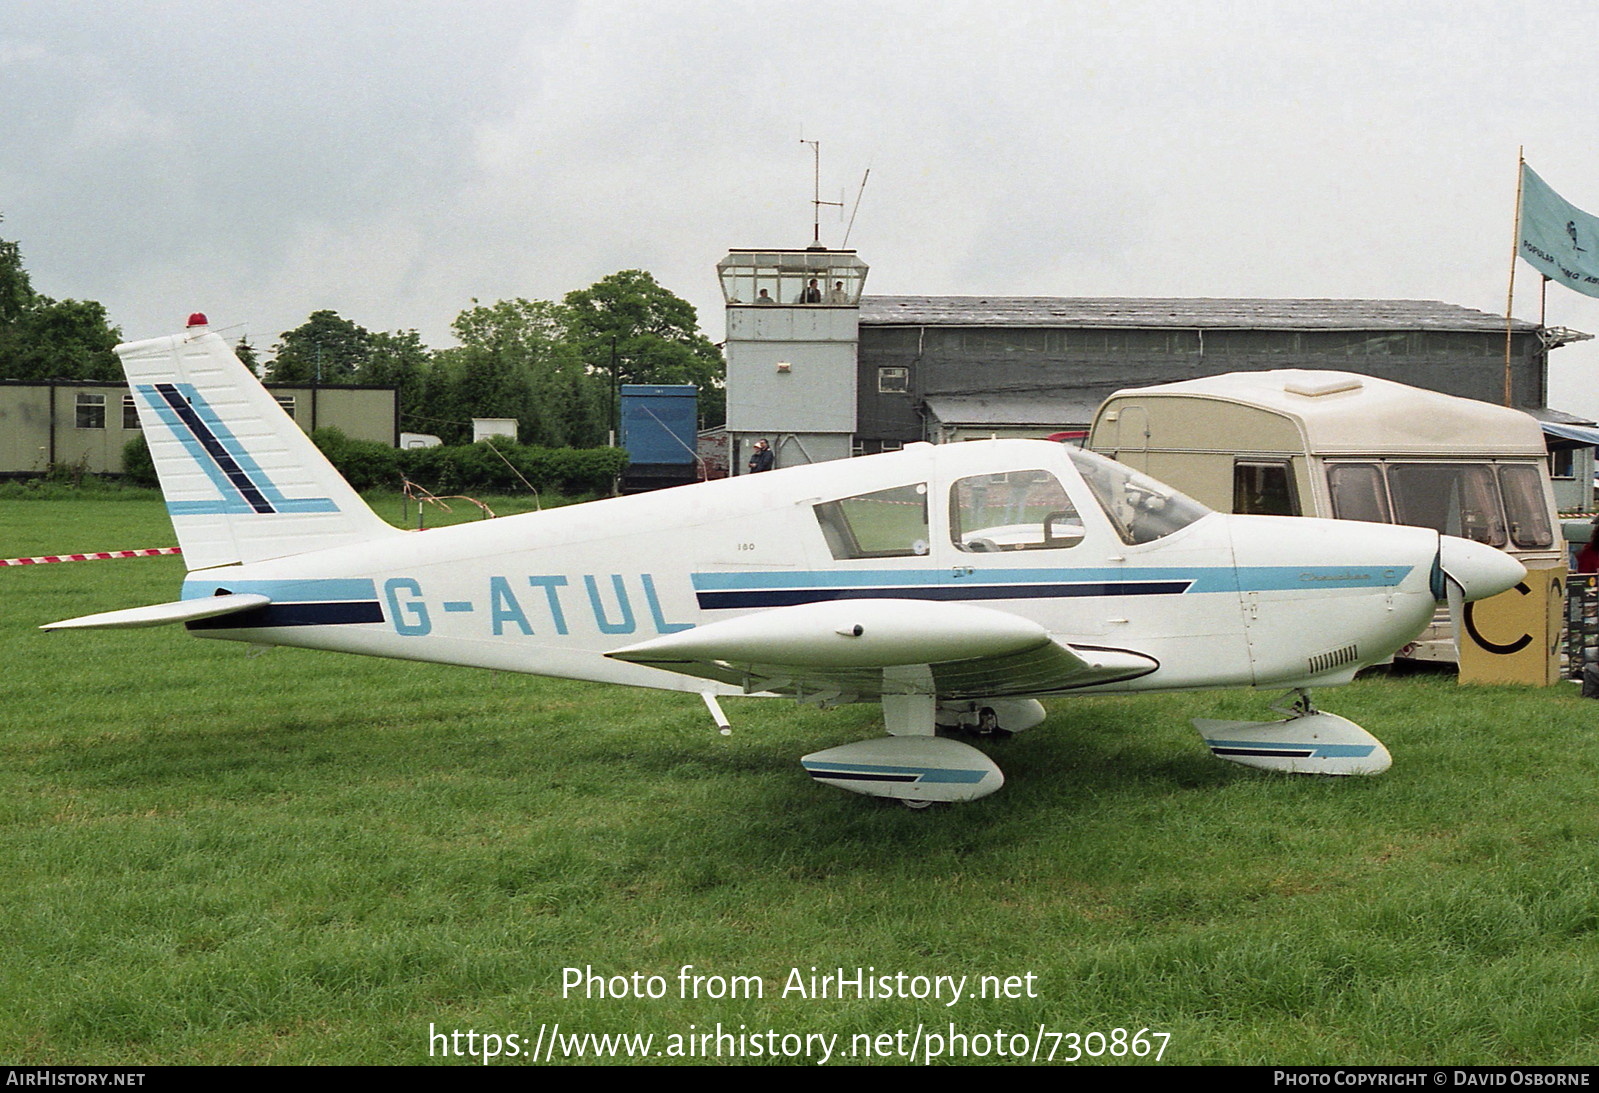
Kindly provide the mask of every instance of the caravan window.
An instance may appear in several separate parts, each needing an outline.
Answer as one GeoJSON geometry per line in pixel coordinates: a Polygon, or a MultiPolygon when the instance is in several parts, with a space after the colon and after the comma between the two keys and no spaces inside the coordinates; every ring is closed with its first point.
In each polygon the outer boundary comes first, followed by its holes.
{"type": "Polygon", "coordinates": [[[1553,536],[1539,468],[1531,464],[1501,464],[1499,468],[1499,476],[1509,527],[1510,539],[1515,546],[1526,549],[1547,548],[1553,546],[1553,536]]]}
{"type": "Polygon", "coordinates": [[[1469,539],[1496,547],[1503,547],[1507,540],[1505,523],[1500,509],[1497,486],[1491,465],[1481,464],[1414,463],[1389,465],[1388,475],[1396,523],[1433,528],[1442,533],[1469,539]]]}
{"type": "Polygon", "coordinates": [[[1301,512],[1290,465],[1282,461],[1265,461],[1257,462],[1240,460],[1235,463],[1233,513],[1245,514],[1278,515],[1299,516],[1301,512]]]}
{"type": "Polygon", "coordinates": [[[1377,464],[1340,463],[1328,465],[1327,476],[1334,517],[1340,519],[1380,523],[1392,522],[1382,476],[1377,464]]]}
{"type": "Polygon", "coordinates": [[[1431,462],[1386,464],[1386,491],[1382,464],[1370,463],[1337,463],[1326,467],[1335,518],[1420,526],[1501,548],[1509,544],[1522,549],[1550,548],[1554,541],[1539,465],[1528,463],[1508,464],[1431,462]]]}

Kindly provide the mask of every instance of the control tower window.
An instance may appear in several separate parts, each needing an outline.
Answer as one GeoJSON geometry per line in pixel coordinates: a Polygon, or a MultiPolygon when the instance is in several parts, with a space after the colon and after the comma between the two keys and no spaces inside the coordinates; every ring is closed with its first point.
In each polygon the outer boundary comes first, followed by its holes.
{"type": "Polygon", "coordinates": [[[781,251],[733,251],[717,265],[726,304],[740,306],[778,306],[857,307],[859,303],[868,268],[852,251],[833,251],[810,249],[781,251]]]}

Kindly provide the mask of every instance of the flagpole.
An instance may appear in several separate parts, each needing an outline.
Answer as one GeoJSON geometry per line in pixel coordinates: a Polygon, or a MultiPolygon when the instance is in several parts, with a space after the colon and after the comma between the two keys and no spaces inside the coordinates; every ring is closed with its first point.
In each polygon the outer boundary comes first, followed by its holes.
{"type": "Polygon", "coordinates": [[[1524,146],[1518,146],[1518,162],[1514,226],[1507,295],[1505,345],[1504,382],[1504,405],[1511,406],[1513,393],[1512,368],[1512,318],[1516,259],[1519,251],[1520,223],[1520,211],[1522,195],[1522,180],[1524,172],[1524,146]]]}

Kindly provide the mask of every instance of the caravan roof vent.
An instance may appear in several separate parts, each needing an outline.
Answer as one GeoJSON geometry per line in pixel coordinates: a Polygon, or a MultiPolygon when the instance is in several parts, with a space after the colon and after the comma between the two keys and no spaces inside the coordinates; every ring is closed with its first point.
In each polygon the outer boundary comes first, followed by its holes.
{"type": "Polygon", "coordinates": [[[1320,376],[1309,375],[1286,382],[1283,389],[1286,393],[1310,397],[1317,397],[1363,389],[1363,382],[1361,378],[1353,375],[1324,374],[1320,376]]]}

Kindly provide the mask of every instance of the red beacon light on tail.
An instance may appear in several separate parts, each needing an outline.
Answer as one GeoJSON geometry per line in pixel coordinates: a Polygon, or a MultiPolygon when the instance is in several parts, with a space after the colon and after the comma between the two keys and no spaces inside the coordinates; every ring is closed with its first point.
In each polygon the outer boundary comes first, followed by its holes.
{"type": "Polygon", "coordinates": [[[208,321],[205,313],[195,312],[190,315],[186,324],[187,328],[204,327],[208,325],[208,321]]]}

